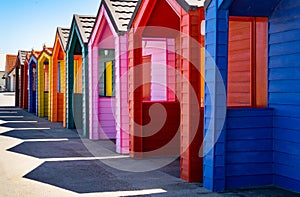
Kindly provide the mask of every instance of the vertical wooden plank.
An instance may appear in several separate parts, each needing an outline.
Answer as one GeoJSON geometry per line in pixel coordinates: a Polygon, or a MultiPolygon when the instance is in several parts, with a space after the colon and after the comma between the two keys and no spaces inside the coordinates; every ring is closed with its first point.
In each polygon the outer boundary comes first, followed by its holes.
{"type": "Polygon", "coordinates": [[[48,63],[47,79],[47,87],[48,85],[47,89],[48,93],[47,97],[48,101],[47,105],[48,111],[47,116],[49,121],[50,120],[51,122],[51,104],[52,106],[51,95],[52,95],[51,88],[53,88],[53,86],[51,86],[52,80],[53,71],[51,70],[53,69],[52,64],[52,56],[50,56],[48,57],[49,65],[48,63]]]}
{"type": "Polygon", "coordinates": [[[117,145],[116,149],[118,153],[125,154],[129,154],[129,117],[128,94],[128,66],[128,34],[120,36],[116,39],[116,45],[115,49],[116,71],[115,76],[116,74],[116,105],[117,107],[116,112],[117,122],[119,122],[116,127],[117,131],[117,145]]]}
{"type": "Polygon", "coordinates": [[[99,91],[98,78],[99,74],[98,65],[98,50],[99,50],[97,46],[93,46],[90,58],[93,58],[90,60],[92,64],[91,69],[92,69],[92,73],[90,73],[93,83],[90,85],[93,86],[89,89],[91,89],[92,100],[92,104],[90,104],[90,107],[92,111],[90,118],[91,124],[92,127],[90,128],[91,130],[90,132],[92,136],[90,137],[95,140],[100,139],[99,132],[99,120],[98,116],[99,112],[98,100],[99,98],[99,91]]]}
{"type": "Polygon", "coordinates": [[[28,96],[29,98],[28,91],[28,76],[29,78],[28,73],[29,73],[28,62],[29,61],[28,58],[27,58],[24,65],[25,69],[24,70],[24,108],[27,109],[28,109],[28,96]]]}
{"type": "Polygon", "coordinates": [[[212,0],[208,6],[205,13],[206,24],[205,49],[210,56],[205,56],[205,81],[204,116],[204,130],[205,136],[204,143],[204,177],[203,186],[208,189],[214,191],[223,191],[225,188],[225,160],[226,156],[225,152],[226,144],[226,125],[221,125],[222,119],[226,113],[227,106],[226,95],[227,74],[228,54],[228,10],[219,10],[218,7],[219,3],[218,0],[212,0]]]}
{"type": "Polygon", "coordinates": [[[20,87],[20,99],[21,97],[20,102],[20,108],[24,108],[23,98],[24,96],[24,90],[23,92],[24,88],[24,65],[20,65],[20,73],[21,71],[20,76],[20,82],[21,80],[20,87]]]}
{"type": "Polygon", "coordinates": [[[40,117],[44,117],[44,79],[44,70],[43,66],[44,66],[42,59],[38,61],[37,70],[38,75],[37,90],[38,111],[38,116],[40,117]]]}
{"type": "Polygon", "coordinates": [[[250,52],[251,56],[250,63],[251,66],[250,71],[250,88],[251,86],[250,99],[251,103],[250,106],[252,107],[256,107],[256,69],[256,29],[255,18],[251,18],[250,21],[251,25],[250,26],[250,37],[251,43],[250,52]]]}
{"type": "Polygon", "coordinates": [[[256,21],[255,26],[256,24],[256,46],[255,50],[256,54],[256,74],[255,72],[256,80],[256,88],[255,86],[256,92],[256,107],[260,107],[259,108],[268,106],[268,74],[268,66],[267,68],[268,60],[268,20],[269,19],[260,17],[255,19],[256,21]]]}
{"type": "Polygon", "coordinates": [[[83,135],[86,137],[88,137],[89,133],[88,120],[89,122],[89,115],[88,111],[89,105],[88,98],[89,94],[88,85],[88,48],[86,44],[83,46],[82,53],[82,60],[81,58],[82,63],[81,76],[82,74],[81,82],[82,86],[81,90],[83,95],[82,97],[83,107],[82,115],[83,113],[82,121],[83,131],[83,135]]]}
{"type": "Polygon", "coordinates": [[[19,73],[19,69],[20,69],[18,65],[15,69],[16,69],[16,82],[15,97],[15,106],[18,107],[20,106],[20,96],[19,98],[20,94],[19,87],[20,86],[19,81],[20,83],[19,79],[20,79],[19,73]]]}
{"type": "Polygon", "coordinates": [[[200,146],[201,146],[203,139],[203,116],[200,110],[201,104],[201,55],[201,37],[200,26],[204,16],[204,9],[197,9],[199,10],[194,10],[187,13],[183,10],[181,12],[181,51],[181,55],[186,54],[182,57],[181,64],[181,74],[188,79],[188,82],[183,80],[181,84],[181,101],[182,99],[181,108],[182,109],[181,116],[181,178],[187,181],[194,182],[202,182],[203,172],[203,160],[201,156],[199,157],[200,146]],[[193,118],[195,114],[200,114],[200,121],[193,118]],[[192,96],[195,91],[198,100],[194,100],[192,96]]]}
{"type": "Polygon", "coordinates": [[[142,138],[137,136],[141,136],[142,132],[141,128],[142,122],[142,89],[140,88],[134,89],[141,84],[142,77],[141,73],[141,69],[137,69],[137,66],[142,63],[142,36],[140,32],[135,32],[134,26],[130,31],[129,36],[129,69],[131,69],[129,75],[129,100],[130,122],[129,126],[130,130],[130,156],[135,158],[142,157],[142,138]]]}
{"type": "Polygon", "coordinates": [[[66,98],[67,90],[66,91],[67,87],[67,56],[65,52],[64,56],[64,60],[63,63],[64,67],[63,80],[64,87],[63,98],[63,126],[66,127],[67,125],[66,121],[67,115],[66,117],[67,109],[67,105],[66,101],[67,102],[66,98]]]}
{"type": "MultiPolygon", "coordinates": [[[[69,48],[67,51],[67,55],[66,74],[66,127],[71,129],[75,127],[73,115],[72,103],[73,99],[74,81],[74,55],[73,55],[71,50],[69,48]]],[[[72,36],[71,34],[70,36],[72,36]]]]}
{"type": "Polygon", "coordinates": [[[253,47],[252,31],[253,27],[252,22],[252,18],[246,17],[230,17],[229,28],[228,63],[228,81],[227,102],[229,107],[249,107],[253,105],[252,94],[253,90],[251,84],[253,80],[254,76],[250,74],[254,67],[255,62],[253,62],[253,53],[251,52],[253,47]]]}
{"type": "Polygon", "coordinates": [[[175,44],[175,39],[167,39],[167,67],[167,101],[175,101],[176,99],[176,61],[175,44]]]}
{"type": "MultiPolygon", "coordinates": [[[[50,94],[51,100],[51,121],[53,122],[57,122],[58,120],[58,106],[57,89],[57,76],[59,71],[58,70],[57,66],[59,61],[58,62],[57,56],[58,56],[57,54],[53,54],[53,57],[51,62],[52,64],[52,78],[50,83],[51,89],[50,87],[51,96],[50,94]]],[[[59,52],[55,50],[59,50],[60,49],[55,49],[54,52],[58,53],[59,52]]]]}
{"type": "Polygon", "coordinates": [[[32,101],[31,103],[32,95],[32,91],[33,93],[32,89],[33,75],[33,70],[31,62],[28,66],[29,73],[28,88],[28,110],[31,114],[33,110],[32,109],[32,101]]]}

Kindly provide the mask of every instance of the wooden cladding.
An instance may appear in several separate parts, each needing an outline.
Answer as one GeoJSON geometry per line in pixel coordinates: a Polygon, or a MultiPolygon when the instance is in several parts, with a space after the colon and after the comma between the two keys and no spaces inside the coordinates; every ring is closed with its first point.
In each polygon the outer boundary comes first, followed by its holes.
{"type": "Polygon", "coordinates": [[[227,105],[230,107],[267,107],[267,40],[268,18],[248,17],[230,17],[229,25],[228,63],[228,86],[227,105]]]}

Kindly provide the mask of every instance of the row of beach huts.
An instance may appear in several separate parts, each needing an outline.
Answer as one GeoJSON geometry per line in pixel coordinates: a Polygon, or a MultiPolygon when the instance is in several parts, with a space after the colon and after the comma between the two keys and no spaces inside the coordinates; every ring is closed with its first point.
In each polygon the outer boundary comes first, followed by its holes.
{"type": "Polygon", "coordinates": [[[116,141],[116,153],[129,154],[132,158],[180,156],[180,177],[189,182],[201,182],[205,188],[215,191],[222,191],[226,189],[273,185],[300,193],[300,91],[300,1],[290,0],[148,0],[102,0],[97,16],[88,16],[74,15],[71,26],[66,28],[58,27],[53,47],[44,46],[41,51],[18,51],[16,66],[16,105],[53,122],[61,122],[66,128],[75,129],[84,137],[94,140],[111,139],[116,141]]]}

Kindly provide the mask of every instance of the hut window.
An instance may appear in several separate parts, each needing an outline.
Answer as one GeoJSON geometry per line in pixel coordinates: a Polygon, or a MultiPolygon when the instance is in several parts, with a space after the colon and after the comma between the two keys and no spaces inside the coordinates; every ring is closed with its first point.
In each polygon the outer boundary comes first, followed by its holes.
{"type": "Polygon", "coordinates": [[[175,101],[175,91],[176,79],[175,65],[176,61],[175,46],[175,39],[161,38],[143,38],[143,44],[142,42],[143,50],[142,54],[143,56],[143,101],[175,101]]]}
{"type": "Polygon", "coordinates": [[[36,72],[36,68],[33,68],[33,77],[32,90],[35,91],[36,91],[36,86],[37,82],[36,79],[37,81],[36,72]]]}
{"type": "Polygon", "coordinates": [[[76,56],[74,56],[74,93],[82,93],[82,60],[80,55],[76,56]]]}
{"type": "Polygon", "coordinates": [[[247,17],[230,17],[229,27],[228,52],[228,86],[227,103],[228,107],[267,107],[267,34],[267,18],[247,17]]]}
{"type": "Polygon", "coordinates": [[[205,20],[202,20],[201,23],[200,29],[201,27],[200,31],[202,36],[206,35],[205,34],[205,20]]]}
{"type": "Polygon", "coordinates": [[[100,83],[100,96],[108,97],[112,97],[115,96],[115,79],[114,75],[115,65],[114,61],[108,61],[103,63],[103,67],[102,70],[104,71],[102,75],[103,83],[100,83]]]}
{"type": "Polygon", "coordinates": [[[49,83],[48,85],[49,76],[48,74],[49,70],[48,72],[49,66],[49,62],[45,62],[44,65],[44,91],[47,92],[49,91],[49,83]]]}
{"type": "Polygon", "coordinates": [[[114,50],[104,49],[100,49],[99,52],[99,96],[104,97],[114,97],[115,95],[115,64],[114,57],[115,59],[115,54],[114,50]]]}
{"type": "Polygon", "coordinates": [[[64,91],[64,83],[63,78],[65,70],[64,72],[64,70],[63,61],[59,61],[58,63],[58,67],[57,72],[58,72],[57,77],[58,77],[57,82],[58,86],[57,84],[57,93],[63,93],[64,91]]]}
{"type": "Polygon", "coordinates": [[[148,56],[143,56],[143,100],[146,101],[150,101],[151,99],[151,82],[150,84],[151,78],[151,55],[146,55],[148,56]]]}
{"type": "Polygon", "coordinates": [[[61,91],[61,71],[60,73],[61,68],[61,64],[62,63],[58,62],[58,79],[57,84],[58,84],[57,88],[57,92],[60,93],[61,91]]]}

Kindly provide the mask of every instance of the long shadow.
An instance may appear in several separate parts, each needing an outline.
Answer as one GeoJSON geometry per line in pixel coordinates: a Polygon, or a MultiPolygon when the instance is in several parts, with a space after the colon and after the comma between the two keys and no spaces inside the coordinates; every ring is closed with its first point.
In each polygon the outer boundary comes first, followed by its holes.
{"type": "Polygon", "coordinates": [[[53,128],[51,129],[63,128],[61,124],[57,123],[52,123],[46,120],[42,120],[32,119],[26,119],[18,120],[14,119],[9,121],[21,121],[19,122],[10,122],[2,124],[1,125],[1,126],[6,127],[19,129],[26,128],[53,128]]]}
{"type": "MultiPolygon", "coordinates": [[[[24,119],[23,118],[15,117],[14,118],[10,117],[1,117],[0,120],[5,121],[23,121],[24,119]]],[[[6,115],[1,114],[0,116],[10,116],[6,114],[6,115]]]]}
{"type": "Polygon", "coordinates": [[[0,135],[8,137],[11,137],[24,140],[33,139],[59,139],[63,138],[74,139],[80,138],[80,137],[77,132],[73,131],[74,130],[61,129],[43,130],[44,129],[38,130],[33,130],[28,129],[30,130],[14,130],[4,133],[0,134],[0,135]]]}
{"type": "Polygon", "coordinates": [[[8,151],[21,154],[30,156],[41,159],[50,158],[60,158],[81,157],[94,157],[94,155],[89,152],[89,151],[80,139],[70,139],[72,140],[62,141],[56,141],[50,142],[52,141],[38,142],[24,142],[12,148],[7,150],[8,151]]]}
{"type": "Polygon", "coordinates": [[[5,96],[15,96],[15,94],[13,93],[6,92],[8,93],[1,93],[5,96]]]}
{"type": "MultiPolygon", "coordinates": [[[[121,171],[110,167],[98,160],[90,160],[86,161],[54,161],[44,163],[23,177],[28,179],[37,181],[48,184],[75,192],[80,193],[106,192],[119,191],[126,191],[161,188],[167,190],[194,189],[200,185],[187,183],[181,181],[171,182],[169,185],[166,181],[161,181],[160,178],[161,172],[165,172],[165,168],[170,168],[170,165],[154,171],[138,173],[121,171]]],[[[179,161],[177,160],[170,164],[179,168],[179,161]]],[[[171,170],[166,170],[172,175],[175,171],[179,171],[171,168],[171,170]]]]}
{"type": "Polygon", "coordinates": [[[2,106],[1,105],[0,110],[5,109],[16,109],[16,110],[20,108],[18,108],[13,106],[2,106]]]}
{"type": "MultiPolygon", "coordinates": [[[[36,125],[36,123],[34,123],[18,122],[20,123],[13,122],[15,123],[5,123],[0,126],[12,128],[19,128],[17,129],[22,128],[38,128],[34,125],[36,125]]],[[[38,127],[41,127],[39,128],[45,128],[45,126],[43,127],[42,125],[38,127]]]]}
{"type": "Polygon", "coordinates": [[[75,192],[80,193],[108,192],[117,191],[124,191],[135,190],[135,188],[126,182],[117,178],[116,176],[109,172],[104,168],[100,166],[98,162],[94,160],[90,161],[74,161],[46,162],[31,172],[24,176],[24,178],[37,181],[55,186],[75,192]]]}

